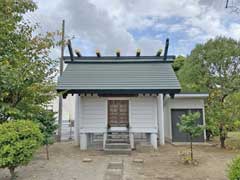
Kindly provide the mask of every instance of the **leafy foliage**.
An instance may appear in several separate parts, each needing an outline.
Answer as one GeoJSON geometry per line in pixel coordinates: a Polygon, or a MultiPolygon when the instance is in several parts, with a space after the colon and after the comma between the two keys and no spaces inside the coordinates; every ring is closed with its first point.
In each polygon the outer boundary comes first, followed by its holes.
{"type": "Polygon", "coordinates": [[[54,39],[55,33],[48,33],[45,35],[35,35],[34,31],[38,26],[30,26],[29,23],[23,20],[23,16],[25,13],[33,11],[37,8],[35,3],[30,0],[16,1],[2,0],[0,4],[0,123],[12,119],[36,119],[36,115],[44,108],[43,104],[46,104],[55,97],[54,90],[55,92],[55,87],[54,78],[56,74],[56,62],[49,57],[50,49],[55,46],[54,39]]]}
{"type": "Polygon", "coordinates": [[[197,124],[197,120],[198,121],[200,117],[200,113],[198,112],[193,113],[189,112],[188,114],[183,114],[180,119],[181,119],[180,123],[178,123],[177,127],[178,127],[180,131],[188,134],[192,137],[196,137],[200,135],[201,135],[201,134],[203,130],[203,126],[199,124],[197,124]]]}
{"type": "Polygon", "coordinates": [[[232,160],[231,164],[229,166],[228,172],[228,176],[229,180],[236,180],[240,179],[240,157],[236,157],[236,158],[232,160]]]}
{"type": "Polygon", "coordinates": [[[38,149],[41,144],[43,137],[39,128],[37,124],[31,121],[27,120],[18,120],[16,121],[11,121],[0,124],[0,167],[3,168],[9,168],[13,179],[14,177],[14,172],[15,168],[21,165],[26,165],[32,159],[34,152],[38,149]]]}
{"type": "Polygon", "coordinates": [[[199,124],[198,125],[198,121],[200,117],[200,113],[198,112],[193,113],[189,112],[188,114],[183,114],[180,118],[180,123],[177,124],[177,126],[181,132],[186,133],[190,136],[191,155],[191,160],[193,160],[192,142],[193,138],[199,136],[200,136],[204,129],[204,126],[199,124]]]}
{"type": "Polygon", "coordinates": [[[176,73],[182,68],[186,59],[186,57],[182,56],[178,56],[174,61],[172,65],[173,69],[176,73]]]}
{"type": "Polygon", "coordinates": [[[217,132],[220,136],[221,147],[224,147],[224,142],[226,138],[227,133],[234,125],[234,121],[240,117],[234,112],[238,111],[238,106],[233,106],[233,99],[229,96],[238,96],[240,91],[240,42],[234,40],[230,38],[220,37],[214,38],[216,39],[211,39],[204,44],[198,44],[188,57],[183,66],[179,71],[178,75],[183,91],[190,92],[188,91],[201,92],[209,92],[209,99],[208,99],[206,115],[208,127],[213,132],[217,132]]]}

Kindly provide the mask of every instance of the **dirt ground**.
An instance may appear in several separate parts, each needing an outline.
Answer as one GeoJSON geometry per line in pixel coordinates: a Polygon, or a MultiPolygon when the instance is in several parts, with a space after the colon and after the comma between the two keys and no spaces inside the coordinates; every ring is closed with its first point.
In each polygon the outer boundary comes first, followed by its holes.
{"type": "MultiPolygon", "coordinates": [[[[194,146],[194,154],[196,159],[199,160],[199,165],[195,166],[185,165],[181,163],[178,152],[186,149],[186,146],[176,146],[168,144],[160,147],[158,151],[151,151],[141,152],[135,151],[130,155],[108,155],[100,151],[81,151],[71,142],[64,142],[60,143],[56,143],[50,147],[50,160],[45,159],[44,149],[40,150],[35,156],[34,159],[28,166],[17,168],[17,180],[115,180],[119,179],[128,180],[203,180],[226,180],[226,172],[227,164],[237,153],[233,151],[226,150],[222,150],[216,147],[208,146],[194,146]],[[122,168],[120,172],[120,176],[107,176],[109,172],[108,168],[111,162],[122,162],[122,168]],[[83,158],[90,158],[93,162],[83,162],[83,158]],[[133,162],[137,159],[141,159],[145,162],[133,162]]],[[[9,174],[7,169],[0,169],[0,180],[9,180],[9,174]]],[[[112,172],[114,173],[114,168],[112,172]]]]}

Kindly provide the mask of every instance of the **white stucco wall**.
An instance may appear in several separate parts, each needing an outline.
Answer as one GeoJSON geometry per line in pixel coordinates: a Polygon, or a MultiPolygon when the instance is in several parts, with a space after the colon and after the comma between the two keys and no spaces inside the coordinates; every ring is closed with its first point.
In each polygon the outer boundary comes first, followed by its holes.
{"type": "Polygon", "coordinates": [[[131,132],[157,132],[157,100],[155,96],[132,97],[126,98],[110,97],[112,98],[93,96],[82,96],[82,114],[81,118],[82,120],[80,126],[80,132],[105,132],[107,128],[107,120],[108,116],[107,109],[107,101],[110,99],[125,100],[129,100],[129,126],[131,132]]]}
{"type": "Polygon", "coordinates": [[[83,129],[88,129],[92,131],[94,131],[94,129],[99,130],[100,128],[103,132],[107,125],[106,122],[107,113],[106,111],[107,107],[106,100],[105,98],[101,98],[96,96],[83,96],[82,99],[82,124],[80,124],[80,127],[83,129]]]}
{"type": "Polygon", "coordinates": [[[143,96],[141,97],[135,97],[130,99],[130,123],[131,131],[134,132],[157,132],[158,123],[157,122],[157,100],[156,96],[143,96]]]}

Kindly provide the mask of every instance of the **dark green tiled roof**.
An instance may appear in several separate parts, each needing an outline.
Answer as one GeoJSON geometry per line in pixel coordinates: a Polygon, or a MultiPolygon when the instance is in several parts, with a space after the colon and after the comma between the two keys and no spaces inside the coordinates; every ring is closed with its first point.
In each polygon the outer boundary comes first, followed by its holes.
{"type": "Polygon", "coordinates": [[[93,61],[89,63],[89,61],[83,61],[79,60],[79,63],[69,63],[66,68],[62,75],[59,79],[57,89],[58,91],[67,90],[85,92],[92,91],[90,92],[101,91],[128,90],[132,91],[136,90],[137,91],[141,90],[146,93],[151,92],[163,92],[169,90],[176,92],[180,90],[180,86],[175,74],[172,68],[170,63],[164,63],[161,61],[132,61],[124,62],[118,61],[114,62],[114,61],[109,62],[105,61],[93,61]]]}

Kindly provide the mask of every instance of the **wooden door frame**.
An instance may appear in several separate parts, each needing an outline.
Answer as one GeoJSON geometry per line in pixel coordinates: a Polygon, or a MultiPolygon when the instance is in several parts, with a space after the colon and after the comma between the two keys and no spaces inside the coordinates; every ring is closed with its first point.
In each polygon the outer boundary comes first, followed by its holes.
{"type": "Polygon", "coordinates": [[[128,128],[132,127],[131,126],[131,99],[128,97],[109,97],[107,98],[106,99],[106,128],[108,128],[108,101],[111,100],[127,100],[128,102],[128,128]]]}

